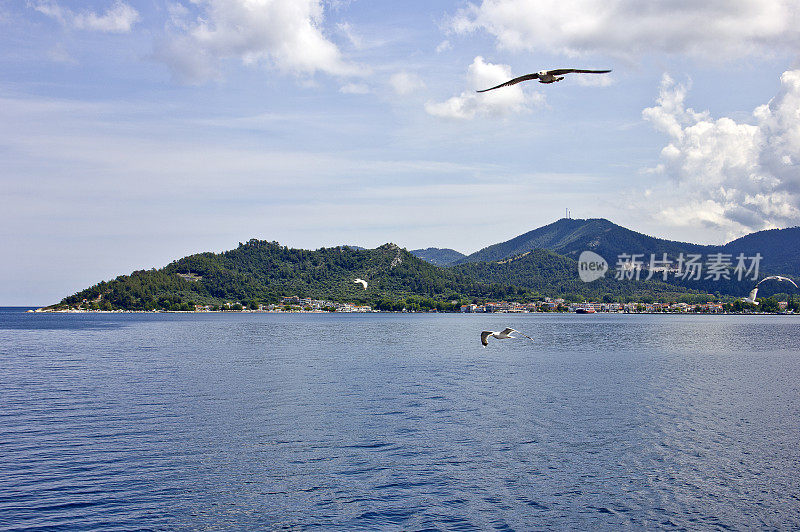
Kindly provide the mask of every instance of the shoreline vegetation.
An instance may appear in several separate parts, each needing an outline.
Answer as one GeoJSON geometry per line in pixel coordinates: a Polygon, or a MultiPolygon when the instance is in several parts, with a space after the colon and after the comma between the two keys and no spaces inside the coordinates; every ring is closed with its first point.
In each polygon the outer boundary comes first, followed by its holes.
{"type": "Polygon", "coordinates": [[[299,298],[294,296],[283,298],[280,304],[260,304],[253,302],[243,304],[239,302],[220,305],[183,305],[179,308],[129,309],[102,309],[97,301],[84,301],[76,307],[57,305],[26,311],[36,313],[230,313],[378,313],[383,312],[406,313],[511,313],[516,314],[533,313],[672,314],[756,314],[761,315],[772,314],[795,315],[800,314],[800,302],[790,297],[788,301],[780,301],[775,298],[761,298],[758,305],[738,300],[730,302],[707,302],[703,304],[637,302],[620,303],[616,302],[591,302],[571,303],[561,299],[546,298],[540,301],[525,303],[505,301],[461,304],[457,301],[450,301],[446,308],[422,307],[417,304],[396,303],[393,308],[374,308],[370,306],[299,298]]]}
{"type": "MultiPolygon", "coordinates": [[[[232,314],[342,314],[347,312],[312,310],[313,311],[299,310],[288,311],[274,310],[252,311],[248,310],[236,311],[191,311],[152,310],[148,311],[140,310],[113,310],[109,311],[97,310],[80,310],[76,309],[62,310],[47,310],[41,308],[34,310],[27,310],[26,313],[44,314],[48,313],[69,314],[232,314]]],[[[677,315],[781,315],[798,316],[800,313],[788,311],[771,312],[751,311],[741,311],[707,312],[697,311],[675,312],[649,311],[618,311],[614,312],[599,312],[595,314],[618,314],[677,315]]],[[[461,314],[461,312],[449,311],[391,311],[374,310],[360,313],[397,314],[409,313],[430,314],[461,314]]],[[[574,314],[574,312],[566,311],[557,311],[553,312],[520,312],[511,314],[574,314]]],[[[509,312],[494,312],[498,313],[511,313],[509,312]]]]}

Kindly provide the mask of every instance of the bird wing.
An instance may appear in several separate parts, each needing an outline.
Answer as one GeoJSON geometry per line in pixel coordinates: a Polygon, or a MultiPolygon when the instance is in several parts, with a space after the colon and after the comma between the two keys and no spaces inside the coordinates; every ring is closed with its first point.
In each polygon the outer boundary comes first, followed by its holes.
{"type": "Polygon", "coordinates": [[[758,286],[762,283],[768,280],[772,280],[785,281],[790,282],[796,288],[798,288],[798,286],[794,281],[789,278],[781,276],[768,276],[761,280],[756,286],[758,286]]]}
{"type": "Polygon", "coordinates": [[[488,345],[488,337],[494,333],[491,331],[483,331],[481,334],[481,342],[484,347],[488,345]]]}
{"type": "Polygon", "coordinates": [[[798,287],[796,283],[791,279],[787,277],[781,276],[775,276],[773,277],[779,281],[785,281],[791,283],[796,288],[798,287]]]}
{"type": "Polygon", "coordinates": [[[505,335],[507,336],[513,332],[518,332],[511,328],[505,328],[504,330],[500,332],[501,335],[505,335]]]}
{"type": "Polygon", "coordinates": [[[521,331],[513,330],[512,328],[513,332],[515,332],[533,341],[533,338],[525,334],[520,332],[521,331]]]}
{"type": "Polygon", "coordinates": [[[548,74],[555,76],[567,74],[572,73],[594,73],[598,74],[603,73],[608,73],[612,70],[596,70],[574,69],[556,69],[554,70],[547,71],[548,74]]]}
{"type": "Polygon", "coordinates": [[[524,81],[531,80],[540,78],[538,73],[533,73],[514,78],[499,85],[487,89],[475,91],[480,93],[485,92],[499,88],[516,84],[524,81]]]}

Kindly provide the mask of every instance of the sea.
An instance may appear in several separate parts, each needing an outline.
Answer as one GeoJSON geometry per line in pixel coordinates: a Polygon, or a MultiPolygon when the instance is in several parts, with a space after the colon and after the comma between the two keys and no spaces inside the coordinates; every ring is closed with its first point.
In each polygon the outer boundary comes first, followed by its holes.
{"type": "Polygon", "coordinates": [[[19,308],[0,308],[0,530],[622,530],[800,529],[800,316],[565,314],[277,314],[262,313],[150,314],[31,314],[19,308]],[[531,336],[480,344],[480,331],[513,328],[531,336]]]}

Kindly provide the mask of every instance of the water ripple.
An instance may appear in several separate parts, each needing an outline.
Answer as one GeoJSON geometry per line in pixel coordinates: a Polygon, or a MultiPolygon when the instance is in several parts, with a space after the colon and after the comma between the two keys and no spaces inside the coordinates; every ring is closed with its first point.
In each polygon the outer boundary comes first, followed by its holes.
{"type": "Polygon", "coordinates": [[[800,528],[800,399],[800,339],[797,317],[453,315],[31,315],[0,311],[0,529],[145,530],[172,529],[377,530],[684,529],[800,528]],[[483,350],[475,331],[507,325],[533,334],[535,342],[498,342],[483,350]]]}

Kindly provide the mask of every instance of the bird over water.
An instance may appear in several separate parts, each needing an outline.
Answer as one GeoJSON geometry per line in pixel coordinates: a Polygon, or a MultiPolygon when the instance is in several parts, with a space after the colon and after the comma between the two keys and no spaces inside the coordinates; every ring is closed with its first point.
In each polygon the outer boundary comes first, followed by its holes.
{"type": "Polygon", "coordinates": [[[493,337],[499,339],[512,339],[516,337],[510,335],[512,333],[516,333],[521,335],[531,340],[533,340],[532,338],[522,333],[511,328],[506,328],[502,331],[483,331],[481,334],[481,343],[485,348],[488,344],[488,338],[493,337]]]}
{"type": "Polygon", "coordinates": [[[494,87],[477,91],[478,93],[485,92],[503,87],[510,86],[524,81],[533,80],[537,80],[541,83],[547,84],[557,82],[563,80],[565,74],[574,73],[580,73],[603,74],[611,72],[611,70],[596,70],[574,69],[555,69],[553,70],[543,70],[538,72],[517,77],[494,87]]]}

